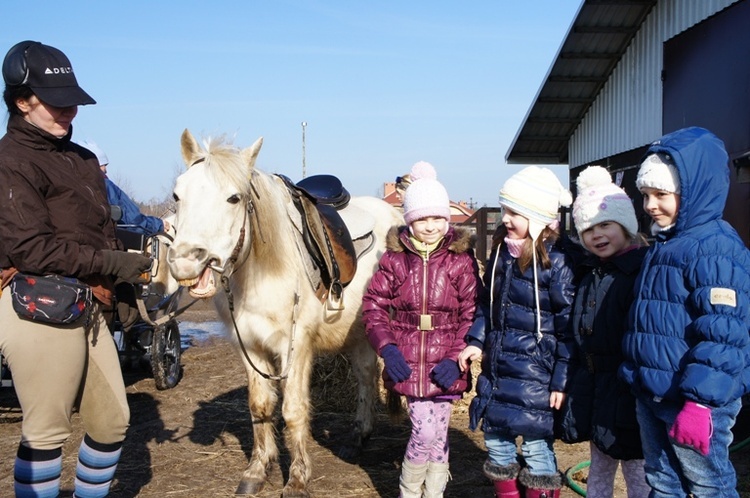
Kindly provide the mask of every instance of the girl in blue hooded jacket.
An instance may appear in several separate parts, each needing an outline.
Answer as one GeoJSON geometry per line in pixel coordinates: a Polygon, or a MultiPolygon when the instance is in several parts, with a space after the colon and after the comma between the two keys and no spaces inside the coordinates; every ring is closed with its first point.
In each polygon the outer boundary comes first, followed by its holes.
{"type": "Polygon", "coordinates": [[[623,339],[624,362],[619,374],[636,392],[636,411],[641,430],[647,481],[653,490],[651,496],[737,497],[735,472],[729,459],[728,448],[732,438],[731,428],[741,407],[741,397],[750,391],[750,253],[734,230],[722,217],[729,186],[728,155],[721,140],[704,128],[690,127],[666,135],[651,145],[639,170],[636,183],[642,194],[644,210],[653,218],[652,232],[656,239],[646,255],[635,288],[636,297],[631,309],[629,329],[623,339]]]}
{"type": "Polygon", "coordinates": [[[484,275],[484,286],[474,322],[466,338],[468,344],[459,357],[459,366],[466,371],[470,362],[482,356],[482,370],[477,381],[477,394],[470,406],[470,428],[475,429],[481,419],[488,456],[483,468],[485,475],[492,481],[497,497],[520,497],[520,489],[524,486],[526,498],[558,497],[562,483],[553,448],[553,414],[561,405],[566,387],[567,367],[572,339],[567,327],[575,290],[573,264],[570,255],[564,250],[557,231],[557,215],[561,205],[569,206],[573,198],[550,169],[531,166],[510,177],[501,188],[499,201],[503,208],[502,225],[498,230],[495,244],[484,275]],[[517,436],[523,437],[521,449],[525,466],[522,470],[516,444],[517,436]]]}

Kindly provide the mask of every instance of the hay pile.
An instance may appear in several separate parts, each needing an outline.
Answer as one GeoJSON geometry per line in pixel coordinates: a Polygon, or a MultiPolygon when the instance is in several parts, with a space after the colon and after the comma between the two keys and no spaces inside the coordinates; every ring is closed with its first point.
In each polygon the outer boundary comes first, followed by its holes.
{"type": "MultiPolygon", "coordinates": [[[[356,379],[352,372],[349,360],[343,353],[318,356],[314,361],[311,379],[311,400],[315,410],[340,413],[355,413],[358,389],[356,379]]],[[[455,409],[466,411],[471,400],[476,394],[472,385],[472,390],[464,395],[464,398],[455,403],[455,409]]],[[[471,367],[473,383],[474,385],[481,370],[480,362],[474,362],[471,367]]],[[[382,380],[379,380],[379,397],[381,404],[385,403],[387,394],[382,384],[382,380]]],[[[381,369],[383,360],[379,360],[381,369]]]]}

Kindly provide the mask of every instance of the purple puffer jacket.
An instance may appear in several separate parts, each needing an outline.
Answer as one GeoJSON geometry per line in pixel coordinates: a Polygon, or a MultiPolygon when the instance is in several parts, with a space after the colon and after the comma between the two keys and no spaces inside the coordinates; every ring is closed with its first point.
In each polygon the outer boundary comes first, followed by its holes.
{"type": "Polygon", "coordinates": [[[409,240],[408,227],[392,228],[388,235],[387,248],[380,261],[378,270],[373,276],[363,300],[363,319],[368,340],[379,355],[387,344],[396,344],[412,370],[411,378],[396,384],[383,372],[385,387],[403,395],[425,398],[448,395],[459,395],[469,388],[468,372],[464,372],[449,389],[443,390],[430,379],[430,372],[444,358],[456,359],[465,346],[464,338],[473,321],[479,284],[478,268],[473,252],[470,232],[450,227],[441,244],[424,259],[409,240]],[[420,315],[431,315],[433,330],[419,330],[420,315]]]}

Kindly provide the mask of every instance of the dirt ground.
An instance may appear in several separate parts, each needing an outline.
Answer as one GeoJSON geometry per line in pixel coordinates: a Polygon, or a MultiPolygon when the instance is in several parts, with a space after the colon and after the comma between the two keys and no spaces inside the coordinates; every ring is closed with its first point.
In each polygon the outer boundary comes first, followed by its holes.
{"type": "MultiPolygon", "coordinates": [[[[182,356],[184,376],[176,388],[159,392],[148,373],[138,368],[124,371],[131,412],[131,423],[110,497],[232,497],[248,460],[252,446],[252,430],[249,420],[245,374],[238,355],[224,339],[213,334],[199,332],[182,356]]],[[[340,391],[330,389],[332,376],[345,377],[340,371],[343,360],[332,359],[329,372],[319,363],[314,376],[313,387],[315,408],[312,419],[312,440],[310,446],[314,470],[310,488],[312,496],[358,497],[397,497],[400,464],[410,431],[408,421],[396,426],[380,411],[374,432],[357,462],[345,462],[337,456],[337,450],[346,436],[353,416],[344,407],[350,403],[340,391]]],[[[456,404],[451,423],[450,437],[452,478],[446,490],[445,497],[494,497],[492,487],[481,471],[486,456],[481,433],[468,431],[468,405],[465,400],[456,404]]],[[[13,496],[13,463],[20,435],[21,415],[11,388],[0,388],[0,496],[13,496]]],[[[82,436],[81,421],[75,416],[75,434],[64,447],[63,496],[71,496],[76,459],[76,450],[82,436]]],[[[558,442],[556,449],[560,470],[565,471],[588,460],[588,444],[566,445],[558,442]]],[[[260,498],[280,496],[289,458],[282,445],[281,458],[260,498]]],[[[750,496],[750,450],[732,452],[732,459],[739,472],[741,496],[750,496]]],[[[188,325],[199,328],[217,319],[211,308],[200,304],[181,316],[181,329],[188,325]]],[[[616,497],[625,497],[622,480],[618,475],[616,497]]],[[[577,497],[579,493],[566,486],[562,497],[577,497]]],[[[575,477],[585,479],[585,466],[575,477]]],[[[583,491],[586,483],[574,480],[583,491]]]]}

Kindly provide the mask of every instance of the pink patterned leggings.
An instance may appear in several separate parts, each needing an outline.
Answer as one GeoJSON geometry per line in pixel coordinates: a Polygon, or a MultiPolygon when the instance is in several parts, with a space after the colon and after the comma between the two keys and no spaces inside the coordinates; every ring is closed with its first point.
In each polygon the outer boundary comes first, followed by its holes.
{"type": "Polygon", "coordinates": [[[448,463],[449,454],[448,431],[452,407],[452,402],[448,400],[441,400],[407,397],[408,409],[412,427],[410,439],[407,445],[405,457],[414,464],[421,464],[429,462],[442,463],[448,463]]]}

